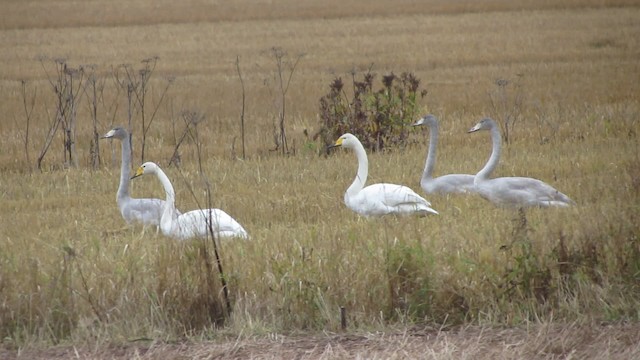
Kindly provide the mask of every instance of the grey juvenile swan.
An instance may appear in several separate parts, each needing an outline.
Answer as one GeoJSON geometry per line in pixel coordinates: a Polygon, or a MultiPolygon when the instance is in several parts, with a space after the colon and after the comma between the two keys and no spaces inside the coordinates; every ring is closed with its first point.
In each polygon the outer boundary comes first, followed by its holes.
{"type": "Polygon", "coordinates": [[[475,176],[474,181],[477,193],[482,197],[490,201],[496,205],[506,207],[521,208],[538,206],[539,207],[548,207],[552,206],[565,207],[576,203],[567,196],[560,192],[548,184],[538,179],[523,177],[505,177],[490,179],[489,177],[498,164],[501,150],[501,136],[499,128],[495,121],[489,118],[485,118],[478,123],[467,132],[471,133],[481,130],[489,130],[491,133],[493,148],[490,158],[486,164],[475,176]]]}
{"type": "Polygon", "coordinates": [[[429,127],[430,137],[427,157],[423,174],[421,179],[420,184],[425,193],[432,194],[465,193],[470,192],[474,192],[474,175],[468,174],[452,174],[444,175],[433,179],[433,171],[435,166],[438,137],[438,131],[439,127],[437,118],[434,115],[428,114],[416,121],[413,126],[425,125],[429,127]]]}
{"type": "Polygon", "coordinates": [[[430,207],[430,203],[408,187],[395,184],[382,183],[365,186],[368,175],[368,161],[365,149],[357,137],[347,132],[339,138],[332,147],[342,147],[354,150],[358,161],[358,168],[356,176],[353,182],[346,191],[344,195],[344,201],[348,208],[361,215],[366,216],[380,216],[389,214],[404,215],[416,214],[417,215],[438,214],[438,212],[430,207]]]}
{"type": "Polygon", "coordinates": [[[131,198],[129,191],[129,186],[131,167],[131,148],[129,140],[129,134],[127,130],[121,127],[115,127],[104,135],[102,138],[111,138],[120,140],[121,144],[122,157],[120,181],[116,197],[117,204],[123,218],[128,224],[135,223],[139,223],[145,226],[151,225],[159,227],[164,207],[164,200],[158,199],[138,198],[131,198]]]}

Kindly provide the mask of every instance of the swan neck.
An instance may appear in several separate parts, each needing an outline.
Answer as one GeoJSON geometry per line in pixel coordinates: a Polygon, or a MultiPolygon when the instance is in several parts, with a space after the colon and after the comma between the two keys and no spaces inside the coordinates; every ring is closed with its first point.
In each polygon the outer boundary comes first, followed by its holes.
{"type": "Polygon", "coordinates": [[[438,126],[439,125],[435,124],[430,126],[430,137],[428,149],[427,160],[426,158],[425,168],[422,176],[422,180],[431,180],[433,177],[433,172],[435,165],[436,152],[438,139],[438,126]]]}
{"type": "Polygon", "coordinates": [[[492,152],[490,157],[488,161],[484,167],[477,173],[476,178],[483,180],[487,180],[497,166],[499,161],[501,150],[501,137],[498,128],[495,126],[491,128],[492,148],[492,152]]]}
{"type": "Polygon", "coordinates": [[[159,180],[163,186],[164,190],[165,190],[166,196],[165,208],[175,208],[175,192],[173,187],[169,179],[166,175],[162,169],[158,168],[156,170],[156,175],[159,180]]]}
{"type": "Polygon", "coordinates": [[[121,171],[121,175],[120,182],[118,190],[117,197],[119,199],[125,198],[129,196],[129,185],[131,169],[131,148],[128,137],[121,140],[121,150],[122,154],[121,171]]]}
{"type": "Polygon", "coordinates": [[[160,227],[162,231],[165,235],[171,236],[174,231],[175,206],[175,192],[173,187],[169,179],[166,175],[163,170],[158,167],[156,170],[156,175],[159,180],[163,186],[166,194],[166,199],[163,211],[160,222],[160,227]]]}
{"type": "Polygon", "coordinates": [[[348,188],[346,193],[351,195],[355,195],[363,188],[368,176],[368,159],[364,148],[361,143],[357,143],[354,149],[358,162],[358,168],[356,176],[352,184],[348,188]]]}

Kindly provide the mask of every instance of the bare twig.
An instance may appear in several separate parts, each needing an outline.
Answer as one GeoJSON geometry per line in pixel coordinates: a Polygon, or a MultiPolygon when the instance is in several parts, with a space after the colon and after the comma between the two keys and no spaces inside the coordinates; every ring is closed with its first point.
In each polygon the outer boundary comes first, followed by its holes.
{"type": "MultiPolygon", "coordinates": [[[[47,77],[56,97],[56,114],[47,134],[43,147],[37,160],[37,166],[40,171],[42,162],[48,150],[60,124],[63,124],[64,154],[65,164],[77,167],[78,163],[75,145],[75,132],[77,104],[81,97],[80,89],[82,88],[84,73],[83,68],[75,69],[68,67],[65,59],[55,59],[56,76],[55,80],[48,76],[47,77]],[[77,79],[76,85],[73,83],[77,79]]],[[[41,58],[41,63],[45,73],[49,74],[44,63],[45,59],[41,58]]]]}
{"type": "Polygon", "coordinates": [[[123,69],[122,79],[116,72],[116,80],[119,85],[127,90],[129,129],[130,135],[132,132],[132,122],[134,109],[140,114],[141,128],[142,132],[141,137],[141,162],[145,162],[145,152],[147,135],[160,107],[164,100],[168,90],[173,82],[174,78],[169,78],[167,83],[161,94],[158,102],[154,105],[150,115],[148,115],[147,104],[147,94],[149,90],[149,82],[159,59],[158,55],[141,61],[143,65],[142,68],[137,71],[129,65],[121,65],[119,68],[123,69]]]}
{"type": "Polygon", "coordinates": [[[103,314],[104,310],[100,308],[99,304],[97,302],[94,297],[91,293],[91,289],[88,283],[80,265],[78,261],[76,251],[66,245],[65,249],[66,257],[70,258],[75,264],[81,279],[82,286],[86,295],[84,296],[86,300],[89,304],[94,314],[100,322],[104,322],[106,320],[103,314]]]}
{"type": "MultiPolygon", "coordinates": [[[[216,265],[223,292],[224,299],[228,316],[230,316],[232,309],[229,295],[229,291],[221,259],[219,246],[216,240],[216,234],[213,227],[214,215],[212,214],[213,210],[211,186],[209,181],[204,172],[202,166],[201,143],[199,140],[197,124],[204,120],[204,116],[195,111],[184,112],[183,118],[187,124],[186,130],[192,140],[196,145],[199,174],[206,188],[207,200],[207,224],[209,234],[213,248],[216,265]]],[[[207,251],[203,251],[204,260],[209,274],[212,274],[212,266],[207,251]]],[[[196,203],[199,209],[204,210],[200,203],[192,188],[189,185],[188,188],[196,203]]],[[[208,283],[211,290],[213,287],[213,279],[208,276],[208,283]]],[[[184,180],[184,175],[180,172],[184,180]]]]}
{"type": "MultiPolygon", "coordinates": [[[[185,139],[187,139],[191,132],[191,128],[197,126],[198,123],[204,120],[204,115],[199,114],[193,111],[183,111],[181,116],[185,124],[185,127],[181,135],[177,140],[175,145],[174,150],[168,165],[169,166],[172,164],[179,166],[180,159],[179,148],[185,139]]],[[[175,125],[174,127],[174,138],[175,136],[175,125]]]]}
{"type": "Polygon", "coordinates": [[[126,90],[127,104],[127,129],[129,133],[129,138],[130,148],[133,149],[132,136],[133,138],[133,125],[132,125],[134,113],[136,108],[134,100],[134,96],[139,86],[137,79],[133,74],[133,71],[130,64],[120,64],[113,72],[113,78],[119,87],[126,90]]]}
{"type": "Polygon", "coordinates": [[[488,94],[494,117],[499,120],[498,122],[501,128],[504,142],[508,144],[512,137],[512,132],[515,125],[521,114],[523,103],[523,97],[520,85],[516,82],[504,79],[497,79],[495,83],[497,90],[488,94]],[[513,93],[509,91],[510,87],[516,87],[513,93]]]}
{"type": "Polygon", "coordinates": [[[60,122],[57,116],[50,125],[49,129],[47,132],[47,136],[45,137],[45,141],[41,150],[37,158],[36,162],[38,170],[42,171],[42,162],[53,140],[55,134],[59,126],[60,122]]]}
{"type": "Polygon", "coordinates": [[[84,89],[89,105],[93,126],[93,132],[90,147],[91,165],[94,170],[98,168],[101,162],[99,142],[100,134],[98,128],[98,104],[101,98],[104,103],[103,92],[104,92],[105,78],[98,78],[95,72],[95,67],[89,66],[90,72],[87,76],[86,85],[84,89]]]}
{"type": "Polygon", "coordinates": [[[241,129],[242,154],[242,159],[245,159],[245,102],[245,89],[241,71],[240,68],[240,63],[239,56],[237,56],[236,63],[236,67],[238,75],[240,80],[242,92],[242,103],[240,119],[241,129]]]}
{"type": "Polygon", "coordinates": [[[279,131],[275,138],[276,149],[280,148],[283,155],[287,154],[289,151],[287,141],[285,124],[286,110],[286,96],[294,73],[298,63],[305,54],[299,54],[291,65],[286,61],[287,53],[281,48],[277,47],[273,47],[271,51],[276,63],[277,78],[279,91],[280,108],[278,113],[279,123],[279,131]],[[288,76],[285,80],[285,66],[289,64],[288,76]]]}
{"type": "Polygon", "coordinates": [[[160,98],[154,108],[146,127],[143,132],[146,137],[146,133],[150,130],[151,125],[156,117],[157,112],[165,97],[169,88],[173,83],[175,79],[173,77],[169,77],[166,85],[161,94],[160,98]]]}
{"type": "Polygon", "coordinates": [[[34,90],[33,95],[30,100],[30,104],[28,104],[27,96],[26,91],[26,82],[24,79],[21,83],[21,91],[23,102],[23,106],[25,113],[26,118],[24,142],[24,148],[27,165],[29,169],[29,173],[31,174],[32,170],[30,158],[29,153],[29,139],[30,121],[33,111],[35,104],[37,90],[34,90]]]}
{"type": "Polygon", "coordinates": [[[69,82],[69,92],[67,98],[69,105],[68,121],[65,121],[66,126],[65,130],[66,140],[66,146],[69,157],[69,164],[74,167],[78,167],[78,159],[76,147],[76,135],[77,113],[78,104],[82,97],[81,89],[83,88],[84,74],[85,76],[84,69],[81,67],[77,69],[67,67],[64,71],[69,82]],[[73,85],[75,81],[77,84],[73,85]]]}

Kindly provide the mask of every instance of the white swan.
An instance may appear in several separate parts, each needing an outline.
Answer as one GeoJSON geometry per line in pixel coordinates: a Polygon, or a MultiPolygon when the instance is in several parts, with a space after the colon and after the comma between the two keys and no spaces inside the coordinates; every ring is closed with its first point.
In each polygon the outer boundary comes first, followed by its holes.
{"type": "Polygon", "coordinates": [[[146,162],[138,168],[132,179],[147,174],[155,174],[162,184],[166,193],[166,199],[160,224],[160,229],[164,235],[175,239],[182,240],[193,238],[205,238],[209,233],[208,225],[211,224],[215,237],[237,237],[247,239],[248,235],[244,228],[234,219],[224,211],[219,209],[207,209],[195,210],[180,214],[176,212],[175,205],[175,191],[169,179],[159,166],[152,162],[146,162]]]}
{"type": "Polygon", "coordinates": [[[412,126],[427,125],[430,129],[430,137],[427,157],[423,174],[420,183],[423,190],[428,194],[437,194],[460,193],[474,192],[474,175],[468,174],[450,174],[441,176],[434,179],[432,174],[435,166],[436,158],[436,153],[438,138],[438,121],[434,115],[428,114],[415,122],[412,126]]]}
{"type": "Polygon", "coordinates": [[[402,215],[417,214],[421,215],[432,214],[438,214],[438,212],[431,208],[431,204],[426,200],[409,188],[405,186],[384,183],[371,185],[364,187],[368,174],[368,161],[365,149],[359,140],[353,134],[347,133],[339,138],[332,147],[341,147],[352,149],[355,151],[358,161],[358,167],[357,174],[353,182],[346,191],[344,197],[344,201],[348,208],[359,214],[366,216],[380,216],[390,214],[397,214],[402,215]]]}
{"type": "Polygon", "coordinates": [[[139,198],[131,198],[129,194],[129,186],[131,167],[131,150],[128,131],[121,127],[115,127],[104,135],[102,138],[111,138],[121,140],[122,160],[120,182],[116,197],[118,207],[124,220],[128,223],[136,222],[146,226],[151,225],[159,227],[164,207],[164,200],[159,199],[139,198]]]}
{"type": "Polygon", "coordinates": [[[474,181],[476,188],[476,192],[481,196],[499,206],[520,208],[537,206],[542,207],[558,206],[563,207],[575,204],[569,197],[544,182],[537,179],[524,177],[505,177],[489,179],[489,176],[496,167],[499,161],[501,146],[501,136],[499,128],[495,121],[486,117],[469,130],[469,133],[481,130],[489,130],[491,133],[493,148],[491,155],[487,163],[476,175],[474,181]]]}

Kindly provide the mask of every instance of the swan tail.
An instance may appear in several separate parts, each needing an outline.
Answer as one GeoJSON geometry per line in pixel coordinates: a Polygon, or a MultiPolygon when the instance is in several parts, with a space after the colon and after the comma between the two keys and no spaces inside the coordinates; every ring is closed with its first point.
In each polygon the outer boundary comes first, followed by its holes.
{"type": "Polygon", "coordinates": [[[439,215],[439,212],[427,206],[422,205],[418,207],[417,212],[421,214],[422,215],[439,215]]]}
{"type": "Polygon", "coordinates": [[[562,196],[562,201],[563,201],[568,205],[577,205],[575,201],[570,198],[566,195],[562,193],[559,194],[562,196]]]}

